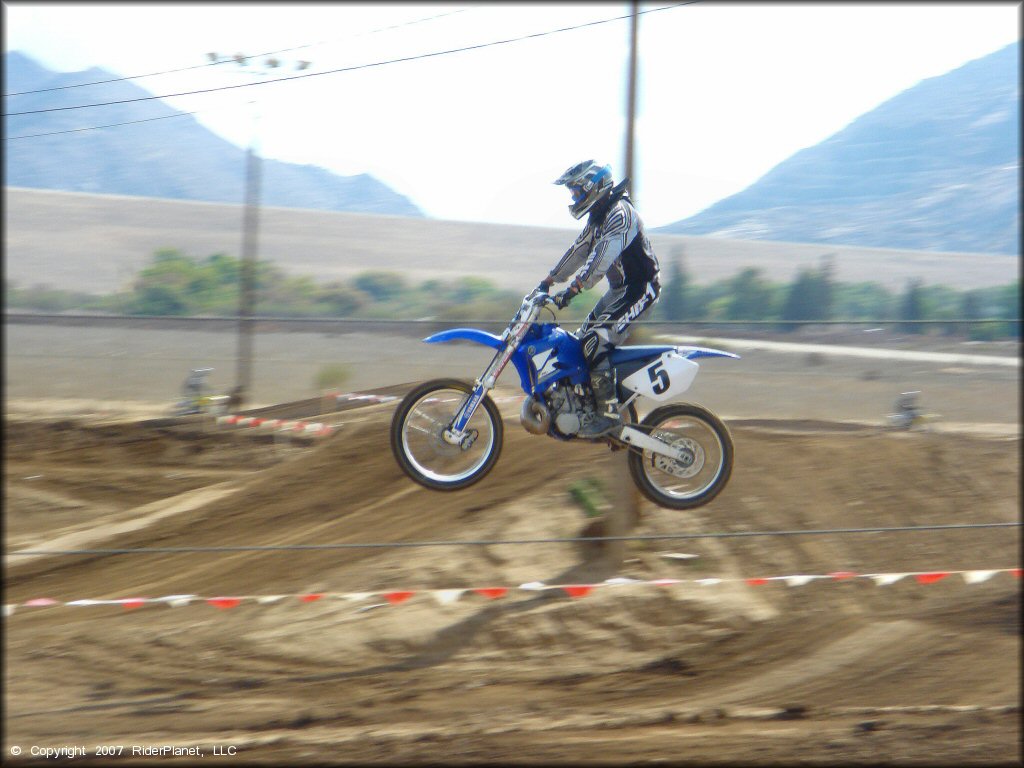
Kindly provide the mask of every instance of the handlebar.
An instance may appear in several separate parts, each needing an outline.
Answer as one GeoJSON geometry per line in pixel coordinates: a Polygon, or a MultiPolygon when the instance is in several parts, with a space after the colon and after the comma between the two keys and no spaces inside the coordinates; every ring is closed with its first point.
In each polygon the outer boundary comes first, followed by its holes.
{"type": "Polygon", "coordinates": [[[524,301],[533,304],[541,306],[547,303],[553,303],[555,299],[545,290],[543,290],[539,287],[533,290],[525,297],[524,301]]]}
{"type": "Polygon", "coordinates": [[[541,309],[547,304],[555,303],[553,298],[539,286],[525,296],[521,306],[512,319],[502,335],[504,341],[519,323],[532,324],[536,319],[541,309]]]}

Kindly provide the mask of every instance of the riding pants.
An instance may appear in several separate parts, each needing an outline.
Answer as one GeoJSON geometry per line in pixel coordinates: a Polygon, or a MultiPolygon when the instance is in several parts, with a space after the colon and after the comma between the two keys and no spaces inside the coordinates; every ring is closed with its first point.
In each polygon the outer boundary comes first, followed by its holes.
{"type": "Polygon", "coordinates": [[[583,346],[584,355],[592,370],[596,367],[607,367],[607,357],[612,347],[623,343],[628,337],[630,324],[648,314],[659,298],[660,286],[656,279],[636,286],[624,285],[610,290],[599,300],[578,331],[577,335],[583,346]]]}

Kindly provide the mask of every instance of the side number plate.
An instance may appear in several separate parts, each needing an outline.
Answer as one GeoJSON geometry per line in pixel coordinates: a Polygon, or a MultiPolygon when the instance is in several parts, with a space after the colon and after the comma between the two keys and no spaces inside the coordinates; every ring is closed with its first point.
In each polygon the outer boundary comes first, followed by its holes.
{"type": "Polygon", "coordinates": [[[680,397],[691,385],[699,368],[696,363],[672,352],[666,352],[623,380],[622,384],[625,388],[657,401],[668,401],[680,397]]]}

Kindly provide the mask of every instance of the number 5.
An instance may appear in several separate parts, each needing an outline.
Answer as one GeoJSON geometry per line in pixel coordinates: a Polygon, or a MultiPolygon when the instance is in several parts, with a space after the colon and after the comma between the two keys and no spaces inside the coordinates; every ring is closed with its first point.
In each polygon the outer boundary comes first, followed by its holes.
{"type": "Polygon", "coordinates": [[[666,371],[662,370],[663,361],[659,360],[648,368],[647,370],[652,386],[652,391],[656,394],[663,394],[668,390],[671,384],[669,377],[666,371]]]}

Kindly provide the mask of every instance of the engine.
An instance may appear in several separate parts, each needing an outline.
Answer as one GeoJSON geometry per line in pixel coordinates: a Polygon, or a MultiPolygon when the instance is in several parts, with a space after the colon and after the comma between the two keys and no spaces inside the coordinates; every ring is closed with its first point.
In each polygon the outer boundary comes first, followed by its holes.
{"type": "Polygon", "coordinates": [[[559,437],[569,437],[578,433],[581,425],[593,411],[592,407],[588,409],[585,397],[567,382],[563,381],[548,391],[544,398],[527,397],[523,404],[520,416],[521,423],[526,430],[535,434],[546,434],[550,432],[559,437]]]}

